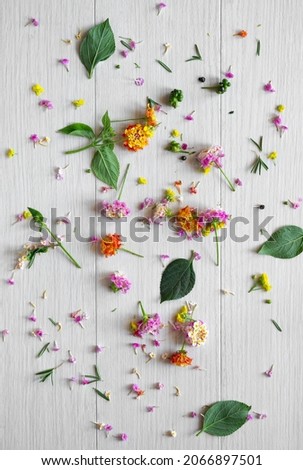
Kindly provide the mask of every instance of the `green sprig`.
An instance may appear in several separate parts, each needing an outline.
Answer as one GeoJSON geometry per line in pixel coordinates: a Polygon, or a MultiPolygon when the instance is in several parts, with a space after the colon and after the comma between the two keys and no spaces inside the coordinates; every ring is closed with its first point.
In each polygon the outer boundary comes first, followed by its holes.
{"type": "Polygon", "coordinates": [[[196,43],[194,46],[196,54],[197,55],[193,55],[191,58],[186,60],[185,62],[193,61],[194,60],[198,60],[202,61],[203,60],[199,49],[196,43]]]}

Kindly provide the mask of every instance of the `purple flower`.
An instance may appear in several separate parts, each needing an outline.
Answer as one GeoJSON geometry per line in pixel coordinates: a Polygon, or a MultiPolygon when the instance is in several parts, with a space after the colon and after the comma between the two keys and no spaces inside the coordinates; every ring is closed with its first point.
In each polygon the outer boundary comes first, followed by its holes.
{"type": "Polygon", "coordinates": [[[167,7],[167,4],[163,2],[162,2],[157,5],[158,15],[159,15],[162,10],[167,7]]]}
{"type": "Polygon", "coordinates": [[[196,112],[194,110],[193,112],[185,116],[185,120],[192,121],[194,120],[193,114],[196,112]]]}
{"type": "Polygon", "coordinates": [[[271,81],[268,82],[268,83],[264,85],[263,90],[264,88],[264,91],[272,93],[276,92],[276,90],[272,85],[271,81]]]}
{"type": "Polygon", "coordinates": [[[186,149],[187,151],[188,145],[189,144],[184,143],[181,145],[181,149],[185,151],[186,149]]]}
{"type": "Polygon", "coordinates": [[[7,337],[10,333],[11,332],[7,329],[5,329],[1,331],[3,342],[5,341],[6,335],[7,337]]]}
{"type": "Polygon", "coordinates": [[[113,426],[109,424],[105,424],[104,426],[104,430],[108,433],[109,432],[113,429],[113,426]]]}
{"type": "Polygon", "coordinates": [[[114,219],[115,218],[119,218],[126,217],[130,214],[130,210],[126,203],[122,201],[118,200],[115,200],[111,203],[107,201],[102,201],[102,207],[101,211],[106,217],[114,219]]]}
{"type": "Polygon", "coordinates": [[[128,440],[128,435],[126,433],[122,433],[120,436],[121,441],[125,441],[124,442],[128,440]]]}
{"type": "Polygon", "coordinates": [[[203,150],[198,154],[196,158],[200,165],[203,171],[207,173],[213,167],[221,168],[222,164],[221,160],[225,155],[222,147],[218,145],[214,145],[207,149],[203,150]]]}
{"type": "Polygon", "coordinates": [[[104,351],[105,347],[104,346],[96,345],[95,347],[95,351],[96,353],[100,353],[104,351]]]}
{"type": "Polygon", "coordinates": [[[88,317],[86,313],[82,312],[82,310],[80,309],[70,314],[70,316],[74,321],[74,322],[78,324],[83,328],[84,328],[82,321],[83,323],[83,321],[88,319],[88,317]]]}
{"type": "Polygon", "coordinates": [[[70,350],[68,350],[68,357],[69,355],[68,362],[70,362],[72,364],[76,363],[76,359],[72,354],[70,350]]]}
{"type": "Polygon", "coordinates": [[[37,320],[37,318],[35,314],[33,312],[32,314],[28,316],[28,320],[34,322],[38,321],[37,320]]]}
{"type": "Polygon", "coordinates": [[[44,336],[47,334],[43,332],[44,331],[40,329],[36,329],[34,330],[33,330],[32,334],[33,336],[39,338],[41,342],[42,341],[44,336]]]}
{"type": "Polygon", "coordinates": [[[110,275],[110,279],[111,283],[110,285],[111,289],[115,292],[122,291],[123,293],[127,293],[130,290],[131,286],[131,282],[122,274],[118,272],[117,272],[110,275]]]}
{"type": "Polygon", "coordinates": [[[275,125],[276,129],[280,134],[280,137],[282,137],[283,133],[287,131],[288,130],[288,126],[287,126],[282,123],[282,119],[280,115],[275,115],[272,120],[273,124],[275,125]]]}
{"type": "Polygon", "coordinates": [[[38,27],[39,25],[39,20],[35,18],[30,18],[28,22],[25,26],[32,25],[35,27],[38,27]]]}
{"type": "Polygon", "coordinates": [[[8,279],[7,282],[9,285],[14,285],[15,283],[15,281],[13,277],[12,277],[8,279]]]}
{"type": "Polygon", "coordinates": [[[130,52],[126,50],[122,50],[124,51],[121,51],[121,55],[125,58],[127,58],[129,53],[130,52]]]}
{"type": "Polygon", "coordinates": [[[144,79],[141,77],[139,77],[135,79],[134,82],[136,86],[142,86],[144,83],[144,79]]]}
{"type": "Polygon", "coordinates": [[[69,68],[70,60],[67,58],[61,58],[63,59],[59,59],[59,63],[60,63],[64,66],[67,71],[68,72],[69,72],[69,68]]]}
{"type": "Polygon", "coordinates": [[[201,260],[202,257],[201,256],[198,252],[194,252],[194,259],[197,261],[201,260]]]}
{"type": "Polygon", "coordinates": [[[154,339],[152,342],[153,346],[158,347],[160,347],[160,342],[158,340],[154,339]]]}
{"type": "Polygon", "coordinates": [[[141,339],[144,335],[149,334],[156,336],[159,334],[161,328],[163,328],[163,325],[161,321],[160,317],[158,313],[155,314],[151,316],[148,316],[142,320],[136,323],[136,328],[133,333],[134,335],[140,337],[141,339]]]}
{"type": "Polygon", "coordinates": [[[154,412],[157,407],[153,405],[154,406],[147,406],[146,408],[147,412],[154,412]]]}
{"type": "Polygon", "coordinates": [[[265,375],[270,378],[272,377],[273,369],[273,364],[269,369],[264,372],[265,375]]]}
{"type": "Polygon", "coordinates": [[[61,349],[60,348],[58,344],[57,341],[54,341],[52,349],[53,352],[57,352],[61,349]]]}
{"type": "Polygon", "coordinates": [[[197,413],[193,411],[189,413],[189,415],[191,418],[195,418],[197,415],[197,413]]]}
{"type": "Polygon", "coordinates": [[[143,202],[140,205],[140,210],[142,210],[146,208],[154,206],[155,202],[153,198],[146,197],[148,198],[145,198],[143,202]]]}
{"type": "Polygon", "coordinates": [[[132,40],[129,42],[129,46],[133,49],[131,50],[135,50],[136,46],[136,42],[132,40]]]}
{"type": "Polygon", "coordinates": [[[238,178],[235,179],[235,184],[238,186],[242,186],[243,184],[243,182],[238,178]]]}
{"type": "Polygon", "coordinates": [[[132,343],[132,346],[134,350],[135,354],[137,354],[137,349],[139,349],[141,345],[138,343],[132,343]]]}
{"type": "Polygon", "coordinates": [[[246,419],[248,420],[246,421],[250,421],[254,419],[254,416],[252,414],[248,414],[246,419]]]}
{"type": "Polygon", "coordinates": [[[40,100],[39,102],[39,106],[43,107],[50,110],[54,108],[54,107],[53,103],[49,100],[40,100]]]}
{"type": "Polygon", "coordinates": [[[86,385],[90,383],[90,380],[88,379],[84,376],[83,376],[80,381],[81,386],[82,385],[86,385]]]}
{"type": "Polygon", "coordinates": [[[34,147],[34,149],[36,145],[40,140],[40,139],[37,134],[33,134],[31,135],[30,135],[29,139],[32,143],[33,141],[34,147]]]}

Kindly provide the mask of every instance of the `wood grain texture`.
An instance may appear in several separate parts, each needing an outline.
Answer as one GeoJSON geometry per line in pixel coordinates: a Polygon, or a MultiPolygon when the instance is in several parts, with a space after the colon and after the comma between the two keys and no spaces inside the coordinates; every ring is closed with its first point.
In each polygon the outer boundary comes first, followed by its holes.
{"type": "MultiPolygon", "coordinates": [[[[254,215],[273,217],[268,226],[269,233],[284,224],[302,225],[302,213],[283,205],[281,201],[302,196],[302,161],[300,157],[301,69],[300,16],[303,6],[299,0],[238,1],[234,0],[175,0],[157,17],[154,1],[58,0],[2,0],[0,7],[2,68],[0,84],[5,93],[1,113],[0,171],[3,176],[0,191],[2,206],[0,230],[1,243],[0,330],[8,328],[12,333],[0,347],[0,449],[301,449],[302,419],[299,405],[302,395],[301,296],[302,258],[287,261],[256,255],[263,238],[253,240],[254,215]],[[222,263],[220,269],[214,265],[215,247],[210,237],[206,242],[170,240],[172,234],[166,226],[152,226],[150,231],[134,234],[134,219],[120,225],[128,248],[145,255],[143,260],[122,252],[110,259],[101,258],[87,241],[77,242],[73,229],[78,222],[82,237],[116,231],[114,222],[98,221],[100,201],[116,197],[114,191],[104,194],[100,190],[102,184],[84,171],[90,164],[90,151],[68,156],[62,152],[82,145],[81,139],[56,134],[56,130],[77,120],[98,128],[101,116],[108,110],[112,120],[143,116],[146,96],[167,105],[167,95],[174,88],[183,89],[185,98],[177,110],[164,106],[168,114],[159,113],[161,125],[148,148],[132,155],[120,146],[117,151],[122,171],[131,164],[123,195],[132,209],[132,217],[143,216],[137,205],[146,197],[161,198],[165,189],[181,178],[184,186],[184,203],[203,209],[220,206],[235,217],[246,217],[248,226],[237,224],[237,234],[249,233],[248,241],[236,242],[230,233],[222,245],[222,263]],[[160,304],[159,287],[162,270],[159,254],[166,253],[174,257],[189,257],[191,248],[201,253],[203,259],[195,264],[197,284],[187,299],[199,303],[198,315],[209,327],[209,339],[205,347],[190,352],[194,362],[206,370],[173,368],[160,358],[163,352],[171,353],[180,346],[167,327],[161,335],[161,346],[156,350],[147,339],[147,351],[155,351],[158,357],[147,364],[144,354],[135,355],[130,345],[134,339],[129,333],[129,323],[138,313],[137,301],[141,299],[148,312],[158,312],[167,324],[182,304],[182,300],[160,304]],[[72,211],[72,240],[67,246],[83,267],[79,271],[58,252],[41,256],[30,270],[17,273],[14,288],[5,284],[18,252],[29,236],[28,221],[13,225],[14,216],[29,206],[38,208],[50,219],[52,207],[60,216],[72,211]],[[188,413],[220,399],[241,400],[252,405],[254,411],[267,412],[269,418],[249,423],[233,435],[222,439],[206,435],[195,438],[200,422],[188,413]],[[184,141],[198,150],[217,142],[224,147],[226,155],[224,164],[227,174],[244,180],[243,187],[232,193],[216,171],[201,177],[190,157],[186,163],[164,149],[174,128],[182,131],[184,141]],[[73,37],[80,29],[84,31],[108,18],[116,37],[117,49],[111,59],[97,66],[93,78],[89,80],[77,52],[79,44],[73,37]],[[249,169],[254,157],[249,138],[257,139],[264,135],[264,153],[278,150],[277,164],[261,176],[250,174],[249,169]],[[69,385],[68,378],[91,372],[97,361],[103,380],[99,389],[111,391],[112,399],[107,402],[96,396],[90,386],[69,385]],[[204,75],[208,84],[214,83],[232,64],[235,75],[231,89],[222,97],[202,89],[197,77],[204,75]],[[54,386],[36,383],[34,373],[67,358],[69,348],[77,359],[76,365],[66,363],[58,370],[54,386]],[[131,293],[125,296],[109,292],[108,274],[115,270],[124,271],[133,283],[131,293]],[[29,333],[37,325],[48,333],[47,340],[57,340],[62,349],[36,360],[35,356],[42,344],[29,333]],[[290,130],[281,140],[270,122],[276,104],[286,104],[285,120],[290,130]],[[251,285],[251,274],[269,273],[273,288],[269,295],[261,292],[247,293],[251,285]],[[29,90],[36,81],[47,90],[42,97],[53,100],[55,107],[51,112],[40,109],[37,97],[29,90]],[[118,35],[144,41],[126,59],[122,58],[118,35]],[[137,401],[128,395],[131,384],[139,381],[131,372],[134,367],[141,372],[140,385],[146,395],[137,401]],[[81,307],[89,316],[84,330],[70,320],[69,313],[81,307]],[[34,149],[28,138],[33,133],[51,138],[51,145],[34,149]],[[113,424],[114,429],[110,438],[95,429],[93,421],[113,424]],[[36,302],[38,322],[34,326],[26,318],[32,312],[28,301],[36,302]],[[199,45],[204,60],[185,63],[194,53],[194,43],[199,45]],[[55,168],[68,165],[63,182],[55,180],[55,168]],[[190,195],[187,190],[191,182],[200,180],[199,195],[190,195]],[[267,95],[261,87],[270,79],[278,92],[267,95]],[[32,15],[40,19],[40,28],[23,27],[32,15]],[[63,332],[56,332],[47,317],[63,322],[63,332]],[[76,111],[70,101],[83,97],[87,104],[76,111]],[[18,154],[11,160],[4,157],[7,147],[14,147],[18,154]],[[62,57],[71,58],[69,74],[58,61],[62,57]],[[174,72],[169,75],[154,59],[164,60],[174,72]],[[250,33],[244,40],[232,35],[244,28],[250,33]],[[144,187],[135,183],[139,176],[146,176],[150,183],[144,187]],[[97,343],[106,347],[105,352],[96,356],[93,349],[97,343]],[[275,368],[270,380],[262,374],[273,363],[275,368]],[[269,321],[275,318],[284,330],[280,334],[269,321]],[[194,122],[184,121],[184,115],[196,110],[194,122]],[[135,87],[134,79],[141,76],[146,81],[142,87],[135,87]],[[123,431],[129,435],[128,442],[122,444],[118,437],[123,431]],[[256,57],[256,38],[261,39],[261,56],[256,57]],[[163,45],[167,41],[173,46],[163,58],[163,45]],[[147,405],[159,406],[154,413],[146,413],[147,405]],[[166,434],[172,428],[178,432],[175,440],[166,434]],[[236,296],[223,296],[222,289],[234,291],[236,296]],[[154,387],[157,381],[166,385],[161,392],[154,387]],[[265,211],[253,210],[257,204],[265,204],[265,211]],[[40,297],[45,289],[49,292],[47,301],[40,297]],[[60,40],[68,38],[73,40],[71,47],[60,40]],[[175,395],[175,385],[181,388],[181,397],[175,395]],[[273,300],[271,305],[263,303],[268,296],[273,300]],[[138,240],[146,234],[147,241],[138,240]]],[[[58,234],[65,234],[65,225],[56,227],[58,234]]],[[[115,127],[122,132],[123,123],[115,127]]]]}

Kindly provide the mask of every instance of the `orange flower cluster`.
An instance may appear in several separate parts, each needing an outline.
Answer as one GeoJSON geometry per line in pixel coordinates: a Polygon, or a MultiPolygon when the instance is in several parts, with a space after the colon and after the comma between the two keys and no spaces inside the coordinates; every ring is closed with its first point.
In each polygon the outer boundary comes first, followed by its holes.
{"type": "Polygon", "coordinates": [[[134,124],[129,125],[125,130],[123,134],[124,139],[125,139],[123,143],[126,148],[131,151],[137,151],[142,149],[149,144],[149,140],[154,134],[155,127],[158,125],[157,121],[154,108],[148,104],[146,110],[146,121],[144,124],[140,123],[134,124]]]}
{"type": "Polygon", "coordinates": [[[197,235],[201,235],[201,224],[198,219],[197,210],[188,206],[180,209],[176,216],[176,225],[184,231],[188,236],[197,235]]]}
{"type": "Polygon", "coordinates": [[[192,358],[190,358],[185,350],[180,350],[171,355],[170,360],[171,364],[181,367],[186,367],[192,364],[192,358]]]}
{"type": "Polygon", "coordinates": [[[121,247],[122,246],[121,237],[119,234],[109,234],[102,238],[101,239],[100,246],[101,254],[105,255],[105,257],[109,257],[115,255],[117,252],[121,247]]]}

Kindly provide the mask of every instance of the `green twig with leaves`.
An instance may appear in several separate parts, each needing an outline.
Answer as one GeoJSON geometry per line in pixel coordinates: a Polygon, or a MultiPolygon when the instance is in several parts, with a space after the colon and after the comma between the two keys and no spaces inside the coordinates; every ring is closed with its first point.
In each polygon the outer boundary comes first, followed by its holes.
{"type": "Polygon", "coordinates": [[[39,380],[41,383],[46,381],[49,377],[51,380],[52,386],[53,384],[53,376],[55,371],[65,363],[63,362],[57,366],[53,368],[48,369],[38,372],[35,374],[39,379],[39,380]]]}

